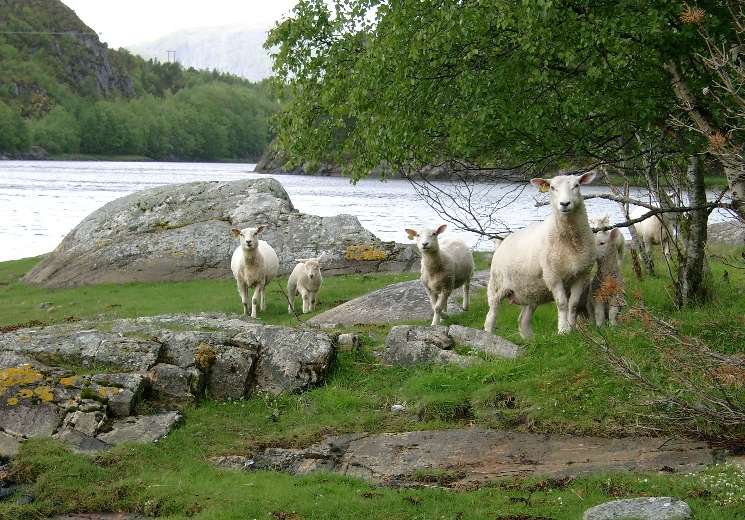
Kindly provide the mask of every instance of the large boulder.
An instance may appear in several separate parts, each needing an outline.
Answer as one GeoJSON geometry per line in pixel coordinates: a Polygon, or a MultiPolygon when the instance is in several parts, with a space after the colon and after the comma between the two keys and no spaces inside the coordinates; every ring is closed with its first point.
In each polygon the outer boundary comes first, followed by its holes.
{"type": "MultiPolygon", "coordinates": [[[[389,324],[403,321],[422,320],[431,320],[433,312],[429,298],[420,280],[414,280],[394,284],[366,294],[328,310],[312,318],[309,322],[320,326],[340,325],[373,324],[389,324]]],[[[462,313],[461,300],[462,293],[461,289],[457,289],[451,295],[448,301],[447,314],[454,315],[462,313]]],[[[487,284],[489,274],[487,270],[474,273],[471,283],[471,289],[483,288],[487,284]]]]}
{"type": "Polygon", "coordinates": [[[688,520],[693,518],[693,512],[686,502],[670,497],[642,497],[638,498],[617,500],[596,506],[586,511],[583,516],[583,520],[688,520]]]}
{"type": "Polygon", "coordinates": [[[332,274],[383,271],[405,271],[416,267],[419,260],[412,247],[380,240],[362,227],[357,218],[349,215],[326,217],[302,214],[295,209],[282,185],[273,178],[227,182],[198,182],[147,189],[112,201],[88,216],[66,236],[59,246],[24,277],[26,282],[52,287],[64,287],[98,283],[169,281],[230,276],[230,258],[237,244],[229,229],[268,225],[261,237],[274,247],[280,259],[280,272],[287,273],[294,267],[296,259],[316,256],[325,251],[324,271],[332,274]]]}
{"type": "Polygon", "coordinates": [[[709,242],[714,243],[735,246],[741,246],[745,245],[745,224],[735,220],[709,224],[707,233],[709,242]]]}
{"type": "Polygon", "coordinates": [[[181,418],[172,409],[206,396],[218,399],[240,399],[259,391],[275,394],[301,391],[322,381],[331,367],[336,346],[329,335],[314,330],[262,325],[257,322],[220,314],[170,315],[109,321],[89,321],[22,329],[0,334],[0,456],[13,455],[24,438],[52,435],[79,451],[94,452],[122,442],[154,441],[163,437],[181,418]],[[139,410],[154,408],[163,412],[153,416],[137,415],[139,410]]]}

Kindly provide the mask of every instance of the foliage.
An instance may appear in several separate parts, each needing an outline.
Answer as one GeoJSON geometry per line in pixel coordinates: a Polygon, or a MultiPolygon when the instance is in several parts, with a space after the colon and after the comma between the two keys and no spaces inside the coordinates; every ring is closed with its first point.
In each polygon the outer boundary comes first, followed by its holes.
{"type": "Polygon", "coordinates": [[[8,151],[13,152],[23,150],[28,146],[29,139],[28,128],[18,112],[13,108],[0,101],[0,151],[8,151]]]}

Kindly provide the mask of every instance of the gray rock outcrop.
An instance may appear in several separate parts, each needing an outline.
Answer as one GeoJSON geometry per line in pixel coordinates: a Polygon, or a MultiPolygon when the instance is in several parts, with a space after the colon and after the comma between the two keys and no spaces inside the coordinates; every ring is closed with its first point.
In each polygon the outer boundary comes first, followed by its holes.
{"type": "Polygon", "coordinates": [[[455,364],[461,366],[467,366],[478,360],[476,356],[457,353],[453,350],[456,346],[468,350],[470,354],[478,352],[495,357],[513,359],[522,354],[523,349],[503,338],[489,334],[481,330],[456,325],[446,326],[416,326],[402,325],[392,327],[386,339],[385,349],[381,356],[384,363],[407,366],[426,363],[445,364],[455,364]]]}
{"type": "Polygon", "coordinates": [[[583,520],[689,520],[693,518],[693,512],[686,502],[670,497],[644,497],[611,501],[594,507],[586,511],[583,516],[583,520]]]}
{"type": "Polygon", "coordinates": [[[296,259],[316,256],[325,251],[323,270],[329,274],[384,271],[405,271],[418,267],[418,258],[412,246],[381,241],[362,227],[357,218],[349,215],[326,217],[302,214],[294,208],[287,193],[278,181],[267,178],[226,182],[198,182],[147,189],[112,201],[88,216],[66,236],[59,246],[24,277],[24,281],[49,287],[64,287],[98,283],[170,281],[231,276],[230,257],[238,244],[229,232],[232,227],[242,228],[264,224],[268,226],[261,236],[276,249],[280,261],[280,273],[290,272],[296,259]]]}
{"type": "Polygon", "coordinates": [[[122,442],[154,441],[163,437],[180,419],[180,414],[168,409],[188,403],[205,396],[221,399],[241,399],[258,390],[275,394],[300,391],[323,380],[331,365],[336,350],[332,338],[321,332],[263,325],[222,314],[168,315],[143,318],[69,323],[45,327],[20,329],[0,334],[0,456],[11,456],[17,451],[19,442],[29,437],[52,436],[66,442],[79,451],[97,451],[122,442]],[[137,415],[143,401],[162,412],[151,416],[137,415]]]}
{"type": "Polygon", "coordinates": [[[613,439],[512,432],[470,428],[452,430],[373,434],[355,434],[327,437],[324,441],[304,449],[269,448],[249,456],[216,457],[212,462],[220,466],[244,470],[265,469],[286,471],[298,475],[320,470],[336,472],[377,482],[402,485],[421,483],[418,473],[427,471],[448,472],[452,474],[447,484],[456,487],[508,477],[566,477],[613,471],[663,471],[688,472],[702,469],[712,462],[712,453],[706,444],[677,439],[670,442],[652,438],[635,438],[613,439]]]}
{"type": "MultiPolygon", "coordinates": [[[[429,298],[420,280],[413,280],[393,284],[351,300],[315,316],[309,322],[313,324],[322,325],[390,324],[403,321],[420,320],[432,320],[432,310],[429,298]]],[[[447,314],[454,316],[463,312],[461,306],[461,289],[452,293],[448,301],[447,314]]],[[[474,273],[471,283],[471,289],[485,287],[488,281],[489,271],[481,271],[474,273]]]]}
{"type": "Polygon", "coordinates": [[[711,243],[715,243],[728,245],[741,246],[745,245],[745,224],[735,220],[730,221],[710,224],[707,231],[708,241],[711,243]]]}

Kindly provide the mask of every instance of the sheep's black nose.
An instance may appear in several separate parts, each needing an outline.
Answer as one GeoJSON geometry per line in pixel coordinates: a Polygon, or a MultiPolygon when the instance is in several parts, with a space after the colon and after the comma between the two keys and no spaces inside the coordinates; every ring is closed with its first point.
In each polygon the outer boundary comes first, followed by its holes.
{"type": "Polygon", "coordinates": [[[560,204],[561,206],[566,208],[567,207],[570,205],[570,202],[560,202],[560,204]]]}

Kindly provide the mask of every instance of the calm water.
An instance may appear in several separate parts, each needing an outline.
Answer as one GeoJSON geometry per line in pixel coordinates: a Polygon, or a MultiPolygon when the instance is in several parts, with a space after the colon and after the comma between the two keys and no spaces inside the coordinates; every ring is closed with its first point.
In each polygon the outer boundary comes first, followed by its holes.
{"type": "MultiPolygon", "coordinates": [[[[68,232],[86,216],[109,201],[138,190],[167,184],[209,180],[234,180],[266,176],[252,173],[254,164],[87,162],[19,161],[0,161],[0,261],[34,256],[53,250],[68,232]]],[[[324,216],[346,213],[357,216],[363,225],[384,240],[406,241],[403,228],[438,224],[443,221],[417,194],[408,181],[398,180],[385,181],[367,180],[354,185],[342,178],[276,175],[289,194],[296,208],[302,212],[324,216]]],[[[543,218],[549,211],[547,207],[535,208],[535,189],[529,188],[523,190],[515,184],[485,184],[476,186],[476,199],[487,208],[507,193],[514,202],[497,213],[501,222],[492,224],[493,229],[513,228],[518,229],[543,218]]],[[[590,215],[607,212],[620,221],[621,214],[616,203],[599,200],[588,200],[587,204],[590,215]]],[[[477,249],[489,249],[491,245],[474,234],[458,232],[460,236],[477,249]]],[[[457,209],[445,199],[445,204],[457,213],[457,209]]],[[[438,183],[438,187],[453,188],[445,183],[438,183]]],[[[583,191],[603,191],[600,187],[583,191]]],[[[712,219],[720,220],[721,216],[713,215],[712,219]]]]}

